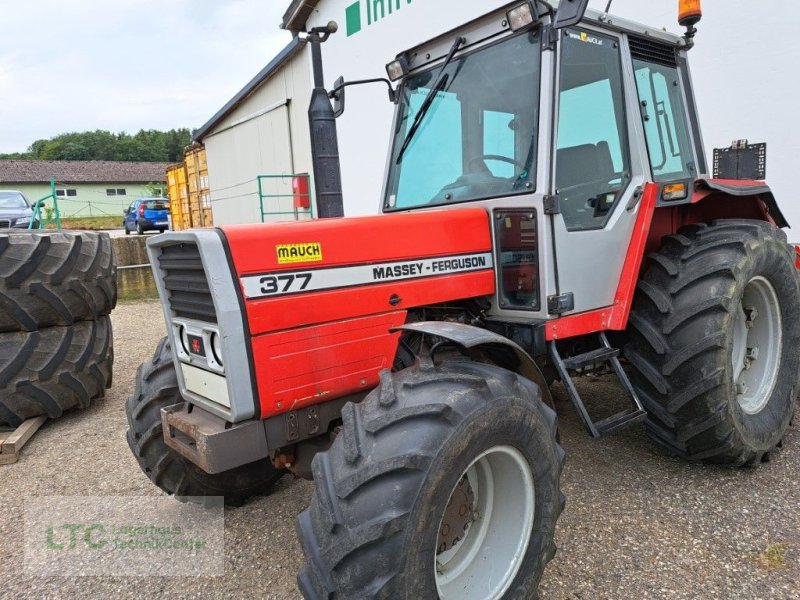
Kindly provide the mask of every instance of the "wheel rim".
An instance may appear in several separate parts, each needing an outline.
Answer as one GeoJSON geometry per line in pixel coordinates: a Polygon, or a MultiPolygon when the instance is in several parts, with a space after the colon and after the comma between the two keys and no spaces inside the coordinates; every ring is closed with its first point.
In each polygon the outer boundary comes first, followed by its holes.
{"type": "Polygon", "coordinates": [[[745,288],[735,319],[732,359],[733,363],[733,379],[738,402],[743,412],[749,415],[757,415],[766,407],[773,392],[778,375],[782,350],[782,321],[780,306],[774,287],[766,278],[760,276],[751,279],[745,288]]]}
{"type": "Polygon", "coordinates": [[[441,600],[497,600],[507,592],[518,573],[529,545],[535,509],[535,490],[531,469],[522,453],[511,446],[497,446],[486,451],[472,462],[451,492],[445,512],[439,524],[435,553],[435,576],[438,595],[441,600]]]}

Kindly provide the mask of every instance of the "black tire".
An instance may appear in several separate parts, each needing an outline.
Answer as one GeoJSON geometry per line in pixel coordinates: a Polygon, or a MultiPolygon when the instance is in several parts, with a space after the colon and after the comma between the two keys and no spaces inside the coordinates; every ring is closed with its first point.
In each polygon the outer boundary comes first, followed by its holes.
{"type": "Polygon", "coordinates": [[[0,332],[19,331],[35,331],[41,328],[70,325],[110,314],[117,302],[116,266],[110,237],[105,233],[26,233],[13,235],[0,234],[0,332]]]}
{"type": "Polygon", "coordinates": [[[178,498],[224,497],[228,506],[241,506],[249,497],[268,494],[285,472],[276,470],[268,459],[248,464],[223,473],[209,474],[167,446],[164,441],[160,409],[183,402],[178,385],[173,359],[173,355],[168,339],[164,337],[159,344],[151,361],[142,364],[137,371],[135,389],[126,402],[126,412],[129,426],[127,441],[142,470],[152,482],[165,492],[178,498]]]}
{"type": "Polygon", "coordinates": [[[347,404],[343,410],[343,429],[329,450],[318,454],[312,462],[315,490],[310,507],[298,517],[297,529],[307,562],[298,575],[298,586],[306,599],[424,599],[437,597],[433,569],[439,524],[451,493],[467,468],[482,452],[496,445],[510,445],[522,452],[535,481],[535,514],[526,554],[505,598],[533,597],[547,562],[555,555],[554,530],[564,502],[558,486],[565,454],[556,441],[556,414],[540,401],[540,389],[531,382],[494,365],[466,362],[447,362],[440,366],[417,366],[398,373],[382,372],[380,386],[360,404],[347,404]]]}
{"type": "Polygon", "coordinates": [[[138,221],[137,220],[136,226],[137,234],[140,235],[144,235],[145,232],[140,222],[138,221]]]}
{"type": "Polygon", "coordinates": [[[42,415],[57,418],[70,409],[88,407],[92,400],[102,398],[112,382],[113,352],[113,340],[111,323],[109,317],[101,317],[96,320],[83,322],[67,327],[53,327],[34,332],[13,332],[0,334],[0,425],[19,426],[25,419],[42,415]]]}
{"type": "Polygon", "coordinates": [[[725,220],[706,225],[694,225],[681,229],[678,234],[665,238],[661,250],[649,257],[649,266],[638,287],[630,322],[630,341],[625,352],[633,367],[633,382],[649,414],[645,426],[650,437],[673,453],[691,460],[742,466],[764,462],[781,442],[794,414],[800,368],[800,292],[793,252],[787,244],[785,233],[772,225],[761,221],[725,220]],[[774,289],[780,305],[783,341],[777,378],[765,407],[755,414],[747,414],[738,401],[733,368],[734,327],[746,285],[756,277],[765,278],[774,289]]]}
{"type": "Polygon", "coordinates": [[[130,235],[130,231],[127,224],[127,222],[126,220],[123,224],[126,237],[128,235],[130,235]]]}

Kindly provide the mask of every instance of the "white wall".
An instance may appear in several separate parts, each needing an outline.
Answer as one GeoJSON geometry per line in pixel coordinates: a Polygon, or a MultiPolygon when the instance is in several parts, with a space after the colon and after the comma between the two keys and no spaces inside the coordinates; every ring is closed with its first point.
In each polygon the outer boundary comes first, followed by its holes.
{"type": "MultiPolygon", "coordinates": [[[[307,111],[311,88],[309,50],[304,48],[221,122],[203,140],[207,150],[213,216],[215,225],[261,222],[257,179],[258,175],[276,175],[311,172],[311,162],[307,111]]],[[[291,194],[291,178],[270,181],[265,185],[264,194],[291,194]]],[[[265,211],[291,211],[293,202],[291,198],[265,200],[265,211]]],[[[294,217],[274,215],[265,220],[286,220],[294,217]]]]}
{"type": "MultiPolygon", "coordinates": [[[[800,18],[800,4],[783,0],[704,0],[705,19],[700,23],[697,45],[690,55],[709,164],[713,147],[727,147],[733,139],[749,138],[751,142],[768,142],[768,179],[788,220],[797,224],[796,240],[800,242],[800,202],[796,201],[793,180],[800,153],[800,115],[795,102],[800,88],[797,78],[800,67],[800,44],[796,40],[800,18]],[[787,16],[764,17],[783,10],[787,16]]],[[[362,31],[347,37],[346,10],[356,0],[323,0],[308,24],[314,27],[335,19],[341,28],[324,47],[323,52],[328,87],[340,74],[349,80],[384,76],[384,66],[399,52],[415,46],[456,25],[456,21],[465,22],[506,3],[498,0],[384,0],[384,9],[392,1],[393,13],[366,26],[365,7],[367,0],[361,0],[362,31]]],[[[347,111],[339,122],[346,215],[370,214],[378,211],[393,108],[380,85],[347,89],[347,111]]],[[[683,31],[677,24],[677,0],[614,0],[612,13],[679,33],[683,31]]],[[[608,0],[592,0],[591,7],[603,10],[608,0]]]]}

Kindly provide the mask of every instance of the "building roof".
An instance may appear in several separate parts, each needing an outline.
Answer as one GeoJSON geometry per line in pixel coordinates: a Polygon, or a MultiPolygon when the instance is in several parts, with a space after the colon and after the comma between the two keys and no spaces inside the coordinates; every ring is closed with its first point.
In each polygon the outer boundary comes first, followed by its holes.
{"type": "Polygon", "coordinates": [[[49,183],[52,177],[63,183],[141,183],[160,182],[165,181],[165,172],[170,163],[152,162],[81,161],[6,160],[0,160],[0,183],[49,183]]]}
{"type": "Polygon", "coordinates": [[[295,37],[276,57],[249,82],[205,124],[194,132],[193,139],[200,142],[223,120],[232,112],[258,88],[273,75],[287,62],[297,54],[305,46],[305,41],[295,37]]]}
{"type": "Polygon", "coordinates": [[[304,31],[306,27],[306,21],[319,3],[320,0],[293,0],[283,17],[281,28],[293,31],[304,31]]]}

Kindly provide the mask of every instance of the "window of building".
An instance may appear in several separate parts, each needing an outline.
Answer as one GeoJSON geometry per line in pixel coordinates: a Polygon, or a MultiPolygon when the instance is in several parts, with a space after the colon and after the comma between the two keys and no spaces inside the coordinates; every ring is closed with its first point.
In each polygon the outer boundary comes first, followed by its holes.
{"type": "Polygon", "coordinates": [[[116,195],[119,196],[125,196],[126,194],[126,189],[121,188],[117,188],[116,191],[116,195]]]}
{"type": "Polygon", "coordinates": [[[115,189],[106,189],[106,195],[109,196],[116,196],[117,194],[117,190],[115,189]]]}
{"type": "Polygon", "coordinates": [[[75,189],[57,189],[56,192],[56,196],[59,197],[76,197],[77,195],[77,190],[75,189]]]}

